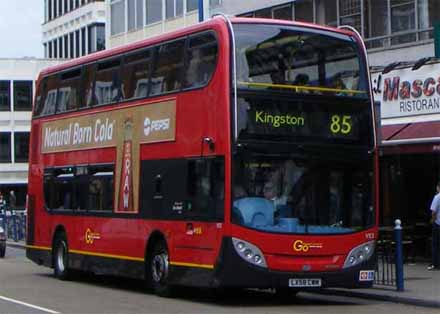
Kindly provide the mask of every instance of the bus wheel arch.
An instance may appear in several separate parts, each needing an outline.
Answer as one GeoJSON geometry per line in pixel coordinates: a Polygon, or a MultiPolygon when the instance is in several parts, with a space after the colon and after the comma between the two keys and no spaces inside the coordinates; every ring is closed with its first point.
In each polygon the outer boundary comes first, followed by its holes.
{"type": "Polygon", "coordinates": [[[57,226],[54,233],[52,244],[52,264],[54,271],[54,276],[61,280],[68,280],[70,272],[69,273],[68,263],[69,259],[68,246],[67,234],[63,226],[57,226]]]}
{"type": "Polygon", "coordinates": [[[168,244],[163,234],[158,231],[154,231],[150,236],[146,247],[145,264],[145,277],[149,288],[156,294],[163,297],[168,297],[172,296],[172,287],[169,283],[169,253],[168,244]]]}

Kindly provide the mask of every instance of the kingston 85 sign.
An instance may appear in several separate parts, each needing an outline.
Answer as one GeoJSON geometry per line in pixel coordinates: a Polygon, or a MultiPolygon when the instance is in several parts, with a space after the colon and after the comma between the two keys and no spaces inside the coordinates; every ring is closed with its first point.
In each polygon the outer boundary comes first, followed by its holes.
{"type": "Polygon", "coordinates": [[[351,142],[364,143],[369,139],[363,138],[364,129],[369,127],[368,114],[369,106],[359,103],[355,104],[325,103],[315,103],[279,100],[248,100],[240,99],[238,109],[238,120],[239,138],[244,139],[289,140],[351,142]]]}

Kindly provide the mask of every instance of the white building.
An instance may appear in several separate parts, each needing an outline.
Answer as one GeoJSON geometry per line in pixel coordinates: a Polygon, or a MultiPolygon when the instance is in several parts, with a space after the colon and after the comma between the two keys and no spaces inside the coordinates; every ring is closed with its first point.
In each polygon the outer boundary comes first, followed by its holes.
{"type": "MultiPolygon", "coordinates": [[[[229,15],[250,16],[304,21],[333,26],[346,25],[354,26],[362,35],[369,50],[370,65],[377,66],[386,65],[396,61],[403,61],[416,60],[434,55],[433,32],[433,26],[436,21],[440,21],[440,0],[434,0],[291,0],[256,0],[248,1],[226,0],[204,0],[206,17],[218,13],[224,13],[229,15]]],[[[198,22],[198,0],[106,0],[108,16],[107,31],[107,38],[108,48],[145,38],[182,27],[193,24],[198,22]]]]}
{"type": "Polygon", "coordinates": [[[105,23],[106,17],[104,0],[44,0],[44,22],[42,26],[42,40],[44,47],[45,58],[74,58],[86,55],[93,52],[105,49],[105,23]]]}
{"type": "Polygon", "coordinates": [[[14,190],[17,197],[17,206],[24,206],[26,192],[28,167],[28,152],[32,101],[35,89],[35,81],[40,71],[44,68],[59,63],[59,61],[29,58],[22,59],[0,59],[0,191],[6,198],[10,190],[14,190]]]}

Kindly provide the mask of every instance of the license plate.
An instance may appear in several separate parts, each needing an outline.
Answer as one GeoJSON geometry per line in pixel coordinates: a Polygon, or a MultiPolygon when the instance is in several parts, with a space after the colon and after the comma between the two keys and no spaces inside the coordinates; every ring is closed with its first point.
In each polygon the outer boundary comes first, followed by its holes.
{"type": "Polygon", "coordinates": [[[289,287],[321,287],[321,279],[313,278],[314,279],[308,278],[293,278],[289,279],[289,287]]]}

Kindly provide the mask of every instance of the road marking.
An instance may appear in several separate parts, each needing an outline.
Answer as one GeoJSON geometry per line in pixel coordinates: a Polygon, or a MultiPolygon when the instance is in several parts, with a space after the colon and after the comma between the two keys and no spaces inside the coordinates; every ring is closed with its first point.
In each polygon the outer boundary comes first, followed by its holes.
{"type": "Polygon", "coordinates": [[[27,303],[13,299],[6,297],[0,295],[0,299],[14,303],[36,309],[49,313],[55,314],[59,314],[59,312],[42,307],[41,307],[27,303]]]}

